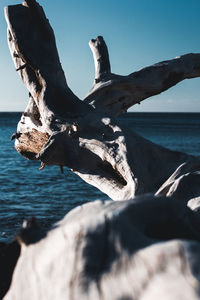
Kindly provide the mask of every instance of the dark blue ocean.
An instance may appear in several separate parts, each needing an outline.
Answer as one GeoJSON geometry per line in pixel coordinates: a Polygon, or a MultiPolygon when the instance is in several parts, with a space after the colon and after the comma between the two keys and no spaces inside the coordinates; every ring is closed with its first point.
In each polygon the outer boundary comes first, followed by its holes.
{"type": "MultiPolygon", "coordinates": [[[[61,174],[59,168],[54,166],[48,167],[41,171],[38,170],[40,163],[27,160],[20,156],[13,147],[14,143],[10,139],[11,135],[16,131],[16,126],[21,114],[19,113],[0,113],[0,241],[9,241],[16,235],[24,219],[33,216],[37,217],[43,227],[48,228],[51,224],[60,219],[69,211],[73,208],[81,204],[98,199],[106,199],[108,197],[93,187],[87,184],[65,167],[65,175],[61,174]]],[[[182,151],[194,155],[200,155],[200,113],[192,113],[188,114],[178,113],[129,113],[123,116],[124,120],[138,133],[152,141],[171,149],[182,151]]]]}

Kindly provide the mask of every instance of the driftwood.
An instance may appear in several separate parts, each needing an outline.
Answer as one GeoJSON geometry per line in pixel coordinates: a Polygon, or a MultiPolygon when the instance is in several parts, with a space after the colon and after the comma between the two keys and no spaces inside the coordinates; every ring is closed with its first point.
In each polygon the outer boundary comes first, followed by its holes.
{"type": "Polygon", "coordinates": [[[200,298],[199,266],[200,236],[199,215],[188,208],[181,202],[172,198],[150,196],[139,196],[132,200],[116,202],[105,201],[107,202],[96,201],[79,207],[73,210],[48,233],[46,238],[41,239],[41,232],[35,226],[23,229],[19,237],[21,248],[21,254],[15,270],[10,289],[4,299],[9,300],[33,300],[37,299],[44,300],[84,299],[99,300],[151,300],[159,299],[176,300],[180,299],[189,300],[195,300],[200,298]]]}
{"type": "Polygon", "coordinates": [[[127,76],[122,76],[111,73],[108,51],[105,43],[102,37],[98,37],[89,43],[93,53],[95,65],[95,79],[93,87],[83,102],[75,96],[68,86],[59,59],[54,34],[41,6],[35,0],[27,0],[21,5],[8,6],[5,10],[5,14],[8,25],[8,41],[10,50],[16,69],[29,91],[29,103],[18,125],[17,131],[12,137],[16,138],[15,147],[24,157],[41,161],[41,170],[47,165],[59,165],[63,171],[63,166],[67,166],[89,184],[94,185],[111,198],[117,200],[130,199],[135,195],[150,192],[155,193],[181,164],[193,161],[198,164],[197,159],[189,155],[165,149],[148,141],[137,135],[121,121],[113,118],[124,112],[133,105],[153,95],[159,94],[184,79],[200,76],[200,54],[187,54],[174,59],[162,62],[133,73],[127,76]]]}
{"type": "MultiPolygon", "coordinates": [[[[200,54],[189,54],[148,67],[127,76],[122,76],[111,73],[108,50],[102,36],[90,41],[90,46],[93,53],[95,66],[95,78],[93,87],[84,100],[78,99],[68,87],[57,52],[54,34],[41,6],[34,0],[26,0],[20,5],[9,6],[4,10],[8,26],[8,43],[15,67],[29,91],[29,102],[19,122],[17,130],[13,137],[17,151],[28,159],[41,161],[41,170],[47,165],[59,165],[62,172],[65,165],[88,183],[95,186],[114,200],[127,200],[118,202],[105,202],[97,201],[77,208],[71,212],[49,232],[45,233],[33,221],[20,232],[17,240],[22,250],[15,269],[10,289],[4,300],[17,299],[55,299],[111,299],[115,300],[186,299],[200,299],[199,272],[198,267],[199,261],[200,221],[199,217],[200,197],[200,158],[179,152],[168,150],[141,137],[128,128],[124,122],[116,117],[132,106],[153,95],[159,94],[184,79],[200,77],[200,54]],[[134,197],[146,193],[152,194],[134,197]]],[[[8,287],[12,274],[9,274],[5,291],[8,287]]]]}

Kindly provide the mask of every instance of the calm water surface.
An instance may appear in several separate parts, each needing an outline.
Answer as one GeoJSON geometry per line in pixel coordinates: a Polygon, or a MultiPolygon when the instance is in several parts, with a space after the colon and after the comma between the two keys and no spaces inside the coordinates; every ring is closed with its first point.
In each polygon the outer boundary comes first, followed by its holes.
{"type": "MultiPolygon", "coordinates": [[[[40,163],[27,160],[20,156],[13,147],[14,143],[10,141],[10,137],[16,130],[16,126],[20,117],[20,113],[0,113],[0,241],[8,241],[15,235],[21,226],[24,218],[35,216],[40,219],[41,225],[47,228],[54,222],[60,219],[69,211],[73,208],[81,204],[98,199],[107,199],[108,197],[93,187],[87,184],[65,167],[65,175],[61,174],[59,168],[54,166],[48,167],[41,171],[38,170],[40,163]]],[[[200,114],[144,113],[129,113],[124,116],[125,122],[138,133],[155,142],[171,149],[181,151],[195,155],[200,155],[200,114]]]]}

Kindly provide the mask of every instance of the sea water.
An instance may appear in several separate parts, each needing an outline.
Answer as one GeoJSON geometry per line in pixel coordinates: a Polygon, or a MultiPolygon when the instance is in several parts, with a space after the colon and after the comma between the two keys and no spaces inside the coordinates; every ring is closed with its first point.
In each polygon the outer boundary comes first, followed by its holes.
{"type": "MultiPolygon", "coordinates": [[[[38,218],[42,226],[46,228],[63,217],[68,212],[73,208],[84,203],[98,199],[108,199],[108,197],[98,190],[90,185],[86,183],[68,169],[64,167],[64,174],[61,174],[59,167],[55,166],[49,166],[39,172],[40,163],[36,161],[29,161],[20,156],[14,148],[14,143],[9,139],[16,130],[17,123],[20,118],[21,113],[0,113],[0,241],[9,241],[16,235],[24,219],[34,216],[38,218]]],[[[132,127],[137,133],[154,142],[164,146],[170,149],[184,152],[195,155],[200,155],[200,113],[128,113],[122,117],[129,127],[132,127]]]]}

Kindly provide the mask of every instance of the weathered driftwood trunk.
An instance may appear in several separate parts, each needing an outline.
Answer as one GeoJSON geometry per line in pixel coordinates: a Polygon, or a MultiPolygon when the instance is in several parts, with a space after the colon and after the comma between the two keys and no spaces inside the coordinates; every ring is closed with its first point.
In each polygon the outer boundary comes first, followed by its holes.
{"type": "Polygon", "coordinates": [[[114,117],[124,112],[133,105],[149,97],[160,93],[184,79],[200,76],[200,54],[189,54],[156,64],[126,76],[121,76],[111,73],[108,51],[102,36],[90,41],[90,46],[93,53],[95,65],[95,78],[94,85],[84,101],[79,100],[68,87],[59,59],[53,31],[42,9],[35,0],[27,0],[21,5],[10,6],[5,9],[5,14],[8,25],[8,41],[11,53],[16,69],[29,91],[29,103],[18,125],[17,132],[12,136],[16,139],[15,146],[17,151],[27,158],[41,160],[41,169],[46,165],[59,165],[63,171],[63,166],[67,166],[84,180],[90,184],[94,185],[111,198],[117,200],[130,199],[135,195],[150,192],[155,193],[160,187],[181,164],[193,161],[193,165],[198,164],[198,160],[186,154],[171,151],[150,142],[137,135],[122,122],[117,121],[114,117]]]}

